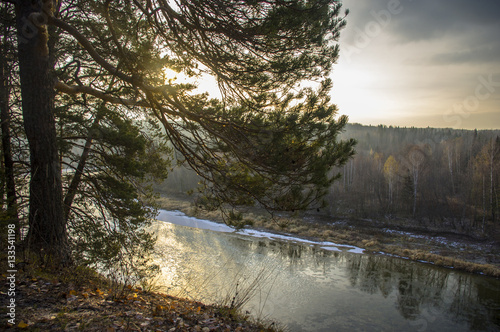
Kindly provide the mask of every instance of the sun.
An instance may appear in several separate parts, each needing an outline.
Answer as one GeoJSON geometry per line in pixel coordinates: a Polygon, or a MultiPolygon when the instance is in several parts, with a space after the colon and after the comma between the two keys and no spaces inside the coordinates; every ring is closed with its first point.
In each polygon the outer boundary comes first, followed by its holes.
{"type": "Polygon", "coordinates": [[[218,87],[219,86],[215,77],[207,73],[202,73],[197,76],[188,76],[182,72],[178,72],[170,68],[166,67],[162,69],[167,84],[192,84],[198,87],[191,91],[195,94],[208,93],[211,98],[221,99],[221,93],[218,87]]]}
{"type": "Polygon", "coordinates": [[[195,83],[196,81],[195,77],[190,77],[182,72],[178,72],[170,68],[166,67],[164,67],[162,71],[164,75],[165,79],[165,82],[169,84],[178,84],[195,83]]]}

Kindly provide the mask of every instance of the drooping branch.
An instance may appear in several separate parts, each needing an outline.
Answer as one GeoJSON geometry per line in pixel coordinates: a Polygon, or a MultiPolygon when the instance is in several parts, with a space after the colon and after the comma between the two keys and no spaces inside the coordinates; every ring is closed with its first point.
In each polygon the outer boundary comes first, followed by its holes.
{"type": "Polygon", "coordinates": [[[96,62],[110,73],[129,83],[134,84],[136,80],[131,76],[129,76],[120,71],[114,66],[103,58],[100,55],[92,45],[88,39],[75,28],[69,24],[60,19],[51,16],[48,20],[49,24],[51,24],[65,31],[74,37],[85,49],[89,54],[96,62]]]}
{"type": "Polygon", "coordinates": [[[168,85],[164,85],[157,87],[150,86],[141,79],[139,75],[133,75],[131,76],[124,73],[103,58],[92,45],[89,40],[74,27],[58,18],[51,16],[48,20],[49,23],[65,31],[75,38],[85,49],[93,59],[94,61],[111,74],[136,87],[153,92],[163,92],[174,95],[177,90],[175,87],[168,85]]]}
{"type": "Polygon", "coordinates": [[[215,183],[216,190],[225,196],[249,195],[264,206],[279,205],[276,196],[286,196],[304,184],[324,187],[335,178],[319,174],[329,167],[342,161],[342,152],[348,154],[353,145],[348,142],[336,149],[333,142],[343,122],[336,125],[333,119],[335,111],[328,106],[329,100],[322,86],[319,95],[309,95],[309,90],[291,91],[297,82],[306,79],[318,79],[326,86],[325,76],[339,51],[328,43],[337,38],[333,32],[342,27],[342,19],[336,18],[340,6],[329,0],[320,0],[310,9],[299,1],[290,1],[290,6],[278,1],[262,1],[263,5],[250,6],[233,3],[227,11],[216,3],[206,5],[197,1],[178,1],[179,9],[170,8],[167,1],[159,0],[148,2],[144,8],[139,1],[132,1],[137,6],[123,10],[115,1],[105,0],[98,9],[105,28],[101,30],[100,25],[93,26],[94,37],[85,34],[85,29],[55,18],[50,18],[49,23],[61,29],[80,44],[88,61],[101,68],[99,75],[90,70],[88,76],[102,77],[109,74],[119,80],[120,90],[105,94],[99,83],[73,86],[60,82],[55,87],[61,92],[72,94],[84,93],[113,104],[142,107],[162,123],[167,137],[176,149],[182,153],[187,163],[209,182],[215,183]],[[195,64],[203,64],[202,72],[214,72],[220,85],[234,88],[234,95],[225,95],[222,103],[216,103],[201,95],[186,94],[191,89],[186,85],[163,86],[161,72],[162,66],[170,66],[189,73],[195,64]],[[131,37],[120,23],[128,15],[135,15],[138,11],[142,14],[131,37]],[[298,13],[313,20],[304,19],[307,29],[296,29],[298,24],[289,22],[281,16],[293,18],[298,13]],[[138,102],[132,94],[131,89],[139,93],[138,102]],[[147,23],[147,29],[143,29],[142,21],[147,23]],[[116,47],[110,51],[109,43],[116,47]],[[299,133],[303,127],[307,134],[299,133]],[[162,50],[169,50],[164,57],[162,50]]]}
{"type": "Polygon", "coordinates": [[[138,101],[116,97],[96,89],[86,86],[81,85],[76,86],[72,85],[72,86],[66,84],[60,81],[56,81],[55,88],[59,91],[68,94],[88,94],[110,103],[131,107],[135,106],[144,107],[152,107],[147,101],[143,100],[138,101]]]}

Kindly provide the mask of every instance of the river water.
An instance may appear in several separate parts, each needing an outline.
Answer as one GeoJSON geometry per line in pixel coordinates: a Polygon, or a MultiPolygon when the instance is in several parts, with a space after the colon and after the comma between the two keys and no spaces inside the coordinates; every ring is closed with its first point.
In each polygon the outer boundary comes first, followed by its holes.
{"type": "Polygon", "coordinates": [[[500,280],[456,271],[383,255],[362,254],[362,249],[348,246],[339,246],[332,243],[318,243],[249,230],[235,232],[227,226],[184,216],[178,212],[161,211],[151,230],[158,235],[156,262],[161,266],[161,274],[155,283],[170,294],[215,303],[236,304],[247,296],[252,298],[242,307],[256,318],[278,321],[292,331],[500,331],[500,280]]]}

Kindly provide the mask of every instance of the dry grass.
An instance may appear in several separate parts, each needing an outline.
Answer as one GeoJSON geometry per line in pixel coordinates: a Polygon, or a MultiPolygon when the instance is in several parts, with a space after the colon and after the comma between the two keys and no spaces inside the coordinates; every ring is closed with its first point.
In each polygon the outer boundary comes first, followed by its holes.
{"type": "Polygon", "coordinates": [[[179,198],[173,198],[159,197],[156,201],[160,209],[169,210],[178,210],[183,212],[187,214],[191,210],[193,206],[192,205],[188,200],[179,198]]]}
{"type": "Polygon", "coordinates": [[[424,250],[404,249],[394,246],[387,246],[385,252],[395,255],[411,259],[411,260],[432,263],[436,265],[468,272],[482,274],[494,277],[500,277],[500,267],[490,264],[480,264],[463,260],[459,258],[435,254],[424,250]]]}

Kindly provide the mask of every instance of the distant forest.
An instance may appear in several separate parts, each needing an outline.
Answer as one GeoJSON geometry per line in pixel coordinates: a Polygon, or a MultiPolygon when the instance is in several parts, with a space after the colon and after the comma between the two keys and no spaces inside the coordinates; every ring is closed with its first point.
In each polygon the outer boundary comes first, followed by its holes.
{"type": "Polygon", "coordinates": [[[331,215],[355,215],[361,217],[409,217],[421,222],[440,223],[445,227],[461,231],[485,231],[488,223],[496,223],[499,218],[500,174],[500,130],[463,130],[424,128],[408,128],[380,126],[366,126],[350,123],[341,138],[353,138],[358,141],[356,156],[339,171],[343,177],[331,189],[328,199],[331,215]]]}
{"type": "MultiPolygon", "coordinates": [[[[357,140],[356,155],[343,168],[334,170],[343,176],[331,188],[325,200],[326,206],[323,211],[334,217],[380,218],[391,219],[411,219],[421,225],[467,233],[483,234],[490,229],[495,229],[500,220],[500,130],[464,130],[425,128],[415,128],[384,126],[365,126],[358,124],[348,124],[340,139],[353,138],[357,140]]],[[[185,192],[196,187],[197,181],[196,175],[185,169],[180,168],[173,171],[167,182],[157,188],[170,192],[185,192]]]]}

